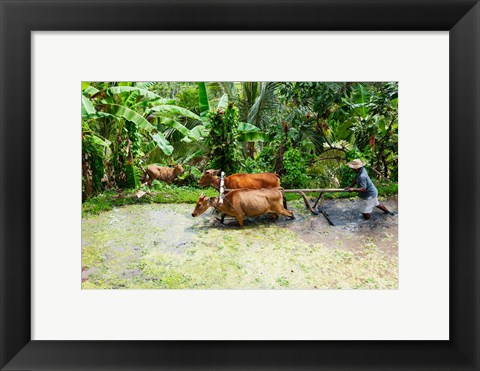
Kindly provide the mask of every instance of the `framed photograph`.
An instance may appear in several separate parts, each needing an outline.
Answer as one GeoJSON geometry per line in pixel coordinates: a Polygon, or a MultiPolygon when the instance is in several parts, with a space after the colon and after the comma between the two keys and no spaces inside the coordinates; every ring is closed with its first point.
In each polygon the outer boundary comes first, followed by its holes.
{"type": "Polygon", "coordinates": [[[398,82],[282,82],[278,81],[140,82],[92,82],[82,81],[82,289],[201,289],[328,289],[398,289],[398,101],[398,82]]]}
{"type": "Polygon", "coordinates": [[[134,1],[1,1],[1,140],[1,369],[438,369],[479,370],[478,181],[480,6],[477,1],[381,2],[206,1],[202,2],[134,1]]]}

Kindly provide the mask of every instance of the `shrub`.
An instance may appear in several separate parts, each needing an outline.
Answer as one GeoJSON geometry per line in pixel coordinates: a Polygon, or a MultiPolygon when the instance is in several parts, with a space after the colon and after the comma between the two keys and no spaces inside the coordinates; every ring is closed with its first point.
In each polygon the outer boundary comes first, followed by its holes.
{"type": "Polygon", "coordinates": [[[258,173],[266,171],[260,166],[260,165],[257,161],[249,157],[244,161],[244,165],[243,168],[244,172],[249,173],[258,173]]]}
{"type": "Polygon", "coordinates": [[[263,172],[273,172],[275,168],[276,156],[278,152],[279,146],[279,142],[274,141],[267,144],[265,143],[261,151],[255,158],[256,163],[258,168],[262,169],[263,172]]]}
{"type": "Polygon", "coordinates": [[[299,150],[292,148],[284,152],[283,161],[283,166],[286,174],[282,178],[282,186],[292,188],[305,186],[308,180],[306,173],[306,162],[299,150]]]}
{"type": "Polygon", "coordinates": [[[210,133],[206,140],[207,146],[211,149],[209,154],[210,160],[209,167],[222,170],[227,174],[235,174],[238,170],[241,156],[238,143],[236,139],[238,122],[238,109],[230,103],[225,111],[217,110],[208,112],[210,133]]]}

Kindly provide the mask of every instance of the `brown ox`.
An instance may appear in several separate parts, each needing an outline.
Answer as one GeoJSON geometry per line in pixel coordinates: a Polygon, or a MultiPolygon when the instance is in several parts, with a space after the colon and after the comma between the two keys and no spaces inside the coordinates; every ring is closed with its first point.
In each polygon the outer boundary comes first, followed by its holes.
{"type": "Polygon", "coordinates": [[[179,163],[173,168],[159,166],[151,164],[147,166],[146,172],[148,175],[148,180],[147,182],[150,187],[154,179],[155,180],[167,182],[165,183],[170,184],[175,180],[177,176],[183,173],[183,168],[179,163]]]}
{"type": "Polygon", "coordinates": [[[222,213],[222,222],[225,215],[236,217],[239,225],[243,227],[243,220],[245,216],[249,217],[262,215],[267,213],[276,215],[277,219],[279,215],[283,215],[293,219],[295,218],[292,211],[285,209],[282,204],[282,198],[283,194],[280,189],[274,188],[265,189],[258,190],[246,189],[240,189],[234,190],[226,194],[222,203],[220,205],[218,197],[209,198],[204,196],[200,196],[192,213],[193,217],[199,216],[211,207],[214,207],[222,213]]]}
{"type": "MultiPolygon", "coordinates": [[[[227,189],[251,189],[272,188],[276,188],[280,187],[280,181],[279,176],[275,173],[266,173],[246,174],[234,174],[224,178],[224,187],[227,189]]],[[[220,186],[220,177],[218,177],[219,170],[207,170],[202,176],[198,184],[203,187],[211,185],[218,190],[220,186]]]]}

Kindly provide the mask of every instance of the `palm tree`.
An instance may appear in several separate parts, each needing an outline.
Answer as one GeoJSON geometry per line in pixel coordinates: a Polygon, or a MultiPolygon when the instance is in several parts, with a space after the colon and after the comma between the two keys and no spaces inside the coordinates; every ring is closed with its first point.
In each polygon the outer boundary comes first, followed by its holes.
{"type": "MultiPolygon", "coordinates": [[[[225,82],[220,84],[226,94],[234,100],[239,108],[239,118],[241,122],[248,123],[264,132],[266,132],[276,117],[280,107],[280,102],[278,101],[276,91],[278,83],[272,82],[243,82],[239,83],[225,82]]],[[[253,158],[255,153],[255,142],[262,138],[257,138],[251,137],[252,140],[246,142],[246,152],[247,156],[253,158]]]]}

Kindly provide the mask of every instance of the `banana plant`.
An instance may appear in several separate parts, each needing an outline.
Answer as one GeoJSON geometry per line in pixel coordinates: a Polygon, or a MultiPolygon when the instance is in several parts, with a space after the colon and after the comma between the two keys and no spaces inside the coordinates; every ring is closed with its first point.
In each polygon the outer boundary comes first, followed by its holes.
{"type": "Polygon", "coordinates": [[[139,168],[144,151],[150,151],[158,147],[165,155],[169,156],[173,153],[174,148],[167,138],[165,132],[178,132],[188,141],[193,141],[200,138],[198,131],[193,132],[176,119],[183,116],[194,120],[200,120],[199,116],[185,108],[174,105],[175,101],[171,99],[165,99],[149,90],[151,83],[120,83],[113,86],[108,83],[102,83],[94,86],[88,83],[82,83],[82,120],[99,124],[106,123],[113,129],[109,131],[112,136],[112,162],[117,183],[133,188],[139,187],[141,175],[139,168]]]}
{"type": "Polygon", "coordinates": [[[164,99],[152,92],[141,86],[112,86],[104,90],[100,90],[88,84],[84,84],[82,98],[82,117],[85,119],[94,119],[102,117],[112,117],[120,120],[123,119],[132,122],[136,125],[148,135],[166,155],[170,155],[173,151],[173,147],[159,129],[149,122],[158,119],[159,124],[178,131],[190,140],[195,140],[199,137],[197,133],[191,133],[191,131],[174,118],[178,115],[194,119],[200,120],[199,116],[190,111],[172,104],[173,100],[164,99]],[[117,99],[115,98],[124,94],[123,98],[117,99]]]}
{"type": "MultiPolygon", "coordinates": [[[[208,134],[210,129],[208,119],[206,114],[211,110],[211,108],[206,86],[205,82],[198,82],[199,92],[199,99],[200,117],[203,123],[203,127],[199,126],[195,127],[195,134],[199,133],[204,139],[208,134]]],[[[272,139],[267,134],[263,133],[259,127],[249,122],[244,122],[240,121],[237,127],[237,140],[240,142],[247,142],[266,141],[272,139]]],[[[228,107],[229,97],[225,92],[218,102],[216,108],[217,111],[223,111],[228,107]]],[[[260,103],[251,111],[253,112],[251,117],[258,117],[258,114],[260,103]]],[[[233,94],[234,88],[233,86],[228,85],[230,93],[233,94]]]]}

